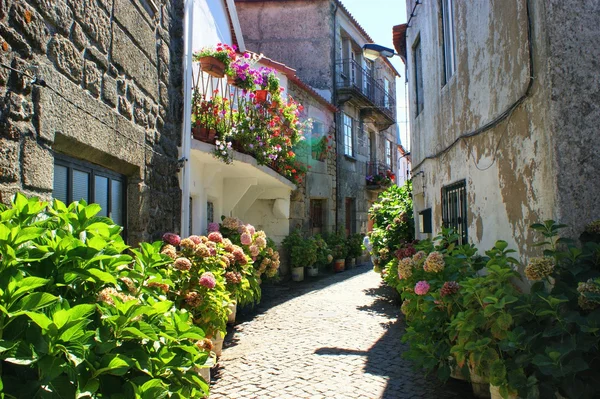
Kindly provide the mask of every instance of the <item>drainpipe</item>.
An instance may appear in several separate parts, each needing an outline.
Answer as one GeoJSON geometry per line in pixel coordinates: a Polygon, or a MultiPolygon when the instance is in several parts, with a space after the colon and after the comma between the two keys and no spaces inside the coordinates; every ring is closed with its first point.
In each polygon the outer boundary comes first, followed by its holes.
{"type": "MultiPolygon", "coordinates": [[[[337,45],[336,41],[337,33],[337,25],[336,16],[339,6],[336,0],[335,3],[335,8],[332,13],[333,19],[332,61],[332,68],[333,86],[332,101],[337,107],[337,90],[336,67],[336,53],[337,45]]],[[[339,111],[336,111],[334,117],[336,144],[336,195],[335,202],[336,200],[335,215],[335,232],[338,232],[339,202],[340,191],[339,176],[339,164],[337,160],[338,159],[337,155],[339,150],[339,135],[338,131],[339,119],[339,111]]]]}
{"type": "Polygon", "coordinates": [[[194,0],[186,0],[184,15],[184,111],[182,129],[182,159],[183,163],[182,172],[182,193],[181,216],[181,236],[185,237],[189,235],[190,197],[191,166],[190,161],[191,137],[191,121],[192,67],[192,52],[194,0]]]}

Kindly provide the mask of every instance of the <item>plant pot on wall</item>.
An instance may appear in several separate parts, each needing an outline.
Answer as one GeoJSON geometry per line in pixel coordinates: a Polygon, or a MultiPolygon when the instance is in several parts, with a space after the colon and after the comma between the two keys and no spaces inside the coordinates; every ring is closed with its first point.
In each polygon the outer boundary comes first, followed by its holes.
{"type": "Polygon", "coordinates": [[[216,78],[223,78],[225,75],[225,64],[216,58],[211,56],[206,56],[198,59],[202,71],[216,78]]]}
{"type": "Polygon", "coordinates": [[[304,267],[292,267],[291,272],[292,270],[292,280],[298,282],[303,281],[304,279],[304,267]]]}
{"type": "Polygon", "coordinates": [[[223,344],[224,338],[221,332],[217,332],[216,336],[211,338],[212,344],[213,342],[213,351],[217,357],[220,357],[222,353],[223,344]]]}
{"type": "Polygon", "coordinates": [[[477,373],[476,368],[469,365],[469,374],[472,388],[474,396],[478,398],[490,398],[490,386],[488,378],[477,373]]]}
{"type": "Polygon", "coordinates": [[[208,143],[214,143],[216,135],[216,130],[214,129],[209,128],[201,126],[194,126],[192,129],[192,134],[195,139],[208,143]]]}
{"type": "Polygon", "coordinates": [[[236,302],[232,302],[228,304],[228,308],[230,312],[228,316],[227,324],[231,324],[235,323],[236,316],[237,310],[237,304],[236,302]]]}

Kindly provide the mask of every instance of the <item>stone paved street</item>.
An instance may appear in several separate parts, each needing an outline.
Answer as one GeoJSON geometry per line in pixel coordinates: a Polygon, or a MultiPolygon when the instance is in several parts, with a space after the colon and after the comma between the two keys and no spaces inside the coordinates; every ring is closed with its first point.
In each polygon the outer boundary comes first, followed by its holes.
{"type": "Polygon", "coordinates": [[[249,315],[242,315],[242,319],[226,337],[225,348],[217,370],[213,370],[211,399],[292,398],[331,398],[335,399],[360,398],[376,399],[425,398],[471,398],[468,384],[450,381],[442,387],[434,378],[424,378],[422,373],[413,371],[410,363],[399,356],[404,346],[400,342],[403,326],[398,317],[398,306],[388,288],[381,284],[380,276],[370,271],[370,267],[362,266],[350,271],[325,277],[313,282],[291,283],[278,287],[267,287],[262,304],[249,315]]]}

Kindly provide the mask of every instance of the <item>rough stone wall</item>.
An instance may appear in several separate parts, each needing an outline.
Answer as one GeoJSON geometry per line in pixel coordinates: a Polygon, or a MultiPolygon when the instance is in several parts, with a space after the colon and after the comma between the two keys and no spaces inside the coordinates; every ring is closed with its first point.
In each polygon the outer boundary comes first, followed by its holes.
{"type": "MultiPolygon", "coordinates": [[[[291,195],[290,212],[290,229],[299,228],[306,232],[311,232],[310,205],[310,199],[321,199],[326,200],[327,209],[325,210],[324,231],[331,232],[335,231],[336,192],[336,157],[334,152],[330,152],[326,160],[320,161],[313,159],[309,149],[297,152],[298,157],[310,167],[305,179],[291,195]]],[[[310,116],[319,113],[323,121],[325,130],[324,134],[328,134],[335,139],[335,131],[334,114],[304,90],[290,81],[288,87],[289,94],[303,105],[306,115],[310,116]]],[[[335,148],[335,140],[331,145],[335,148]]]]}
{"type": "MultiPolygon", "coordinates": [[[[506,119],[480,134],[463,140],[449,148],[451,143],[462,134],[472,132],[494,119],[514,104],[526,91],[529,84],[529,54],[527,33],[526,0],[512,0],[509,7],[505,1],[492,0],[478,3],[455,2],[455,33],[457,41],[457,70],[447,83],[443,84],[443,65],[441,15],[436,2],[421,4],[407,34],[409,76],[414,77],[414,43],[420,38],[423,58],[424,110],[415,116],[415,80],[411,77],[410,84],[413,186],[416,213],[423,209],[433,208],[433,232],[440,231],[442,219],[441,191],[444,186],[466,179],[469,240],[481,249],[489,249],[497,239],[504,239],[525,258],[540,253],[540,248],[532,245],[538,238],[528,227],[536,221],[559,217],[556,201],[557,194],[556,179],[561,172],[556,167],[556,154],[552,146],[556,136],[551,115],[548,64],[547,32],[558,25],[547,24],[543,2],[532,1],[531,8],[534,78],[527,96],[506,119]],[[435,159],[423,160],[431,155],[435,159]]],[[[406,4],[413,9],[410,1],[406,4]]]]}
{"type": "Polygon", "coordinates": [[[182,116],[182,28],[183,10],[180,2],[156,1],[158,9],[144,9],[141,2],[126,0],[38,0],[20,1],[0,0],[0,63],[25,71],[47,82],[48,88],[31,84],[28,78],[0,66],[0,199],[6,203],[17,190],[50,199],[53,188],[54,154],[59,153],[103,166],[127,177],[127,227],[129,243],[153,239],[166,230],[179,230],[181,192],[176,175],[182,116]]]}
{"type": "Polygon", "coordinates": [[[327,90],[331,91],[333,86],[331,49],[333,45],[331,34],[331,26],[332,14],[330,1],[326,0],[311,1],[301,0],[279,2],[269,1],[235,2],[246,46],[251,50],[283,63],[297,70],[298,75],[312,87],[318,90],[327,90]]]}
{"type": "Polygon", "coordinates": [[[557,163],[557,186],[559,206],[558,215],[560,221],[571,226],[570,232],[575,237],[579,235],[587,223],[600,218],[600,185],[598,179],[600,168],[600,136],[599,132],[600,120],[600,65],[598,59],[600,52],[600,43],[598,39],[598,26],[600,26],[600,1],[587,1],[575,6],[569,2],[553,0],[546,2],[546,20],[549,27],[547,31],[551,55],[548,59],[551,82],[550,104],[554,131],[554,147],[557,163]]]}

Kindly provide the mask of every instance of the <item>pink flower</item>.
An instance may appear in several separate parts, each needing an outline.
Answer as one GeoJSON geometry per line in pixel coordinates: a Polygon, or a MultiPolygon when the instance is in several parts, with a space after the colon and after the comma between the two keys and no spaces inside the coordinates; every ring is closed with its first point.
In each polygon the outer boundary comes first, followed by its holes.
{"type": "Polygon", "coordinates": [[[248,232],[251,236],[255,234],[256,231],[254,226],[249,224],[247,225],[246,225],[248,232]]]}
{"type": "Polygon", "coordinates": [[[185,257],[181,257],[181,258],[176,259],[174,263],[174,267],[175,269],[185,271],[190,270],[191,266],[191,261],[185,257]]]}
{"type": "Polygon", "coordinates": [[[210,272],[206,272],[201,275],[201,276],[199,280],[199,284],[209,289],[213,289],[216,285],[216,281],[214,275],[210,272]]]}
{"type": "Polygon", "coordinates": [[[178,246],[180,244],[181,240],[180,236],[176,235],[178,234],[170,233],[165,233],[162,238],[164,242],[174,246],[178,246]]]}
{"type": "Polygon", "coordinates": [[[213,242],[217,243],[221,243],[223,240],[223,236],[218,232],[212,232],[208,235],[208,239],[213,242]]]}
{"type": "Polygon", "coordinates": [[[219,230],[219,224],[214,222],[212,222],[208,224],[208,231],[209,233],[214,232],[218,232],[219,230]]]}
{"type": "MultiPolygon", "coordinates": [[[[255,245],[251,245],[249,249],[252,257],[255,258],[259,255],[260,251],[260,249],[255,245]]],[[[253,260],[255,260],[254,258],[253,260]]]]}
{"type": "Polygon", "coordinates": [[[428,281],[420,281],[416,283],[414,290],[416,295],[426,295],[428,292],[430,288],[430,285],[426,282],[428,281]]]}
{"type": "Polygon", "coordinates": [[[201,236],[193,235],[188,237],[195,245],[200,244],[202,241],[200,237],[201,236]]]}
{"type": "Polygon", "coordinates": [[[240,239],[242,245],[249,245],[252,243],[252,239],[250,234],[245,232],[241,235],[240,239]]]}

